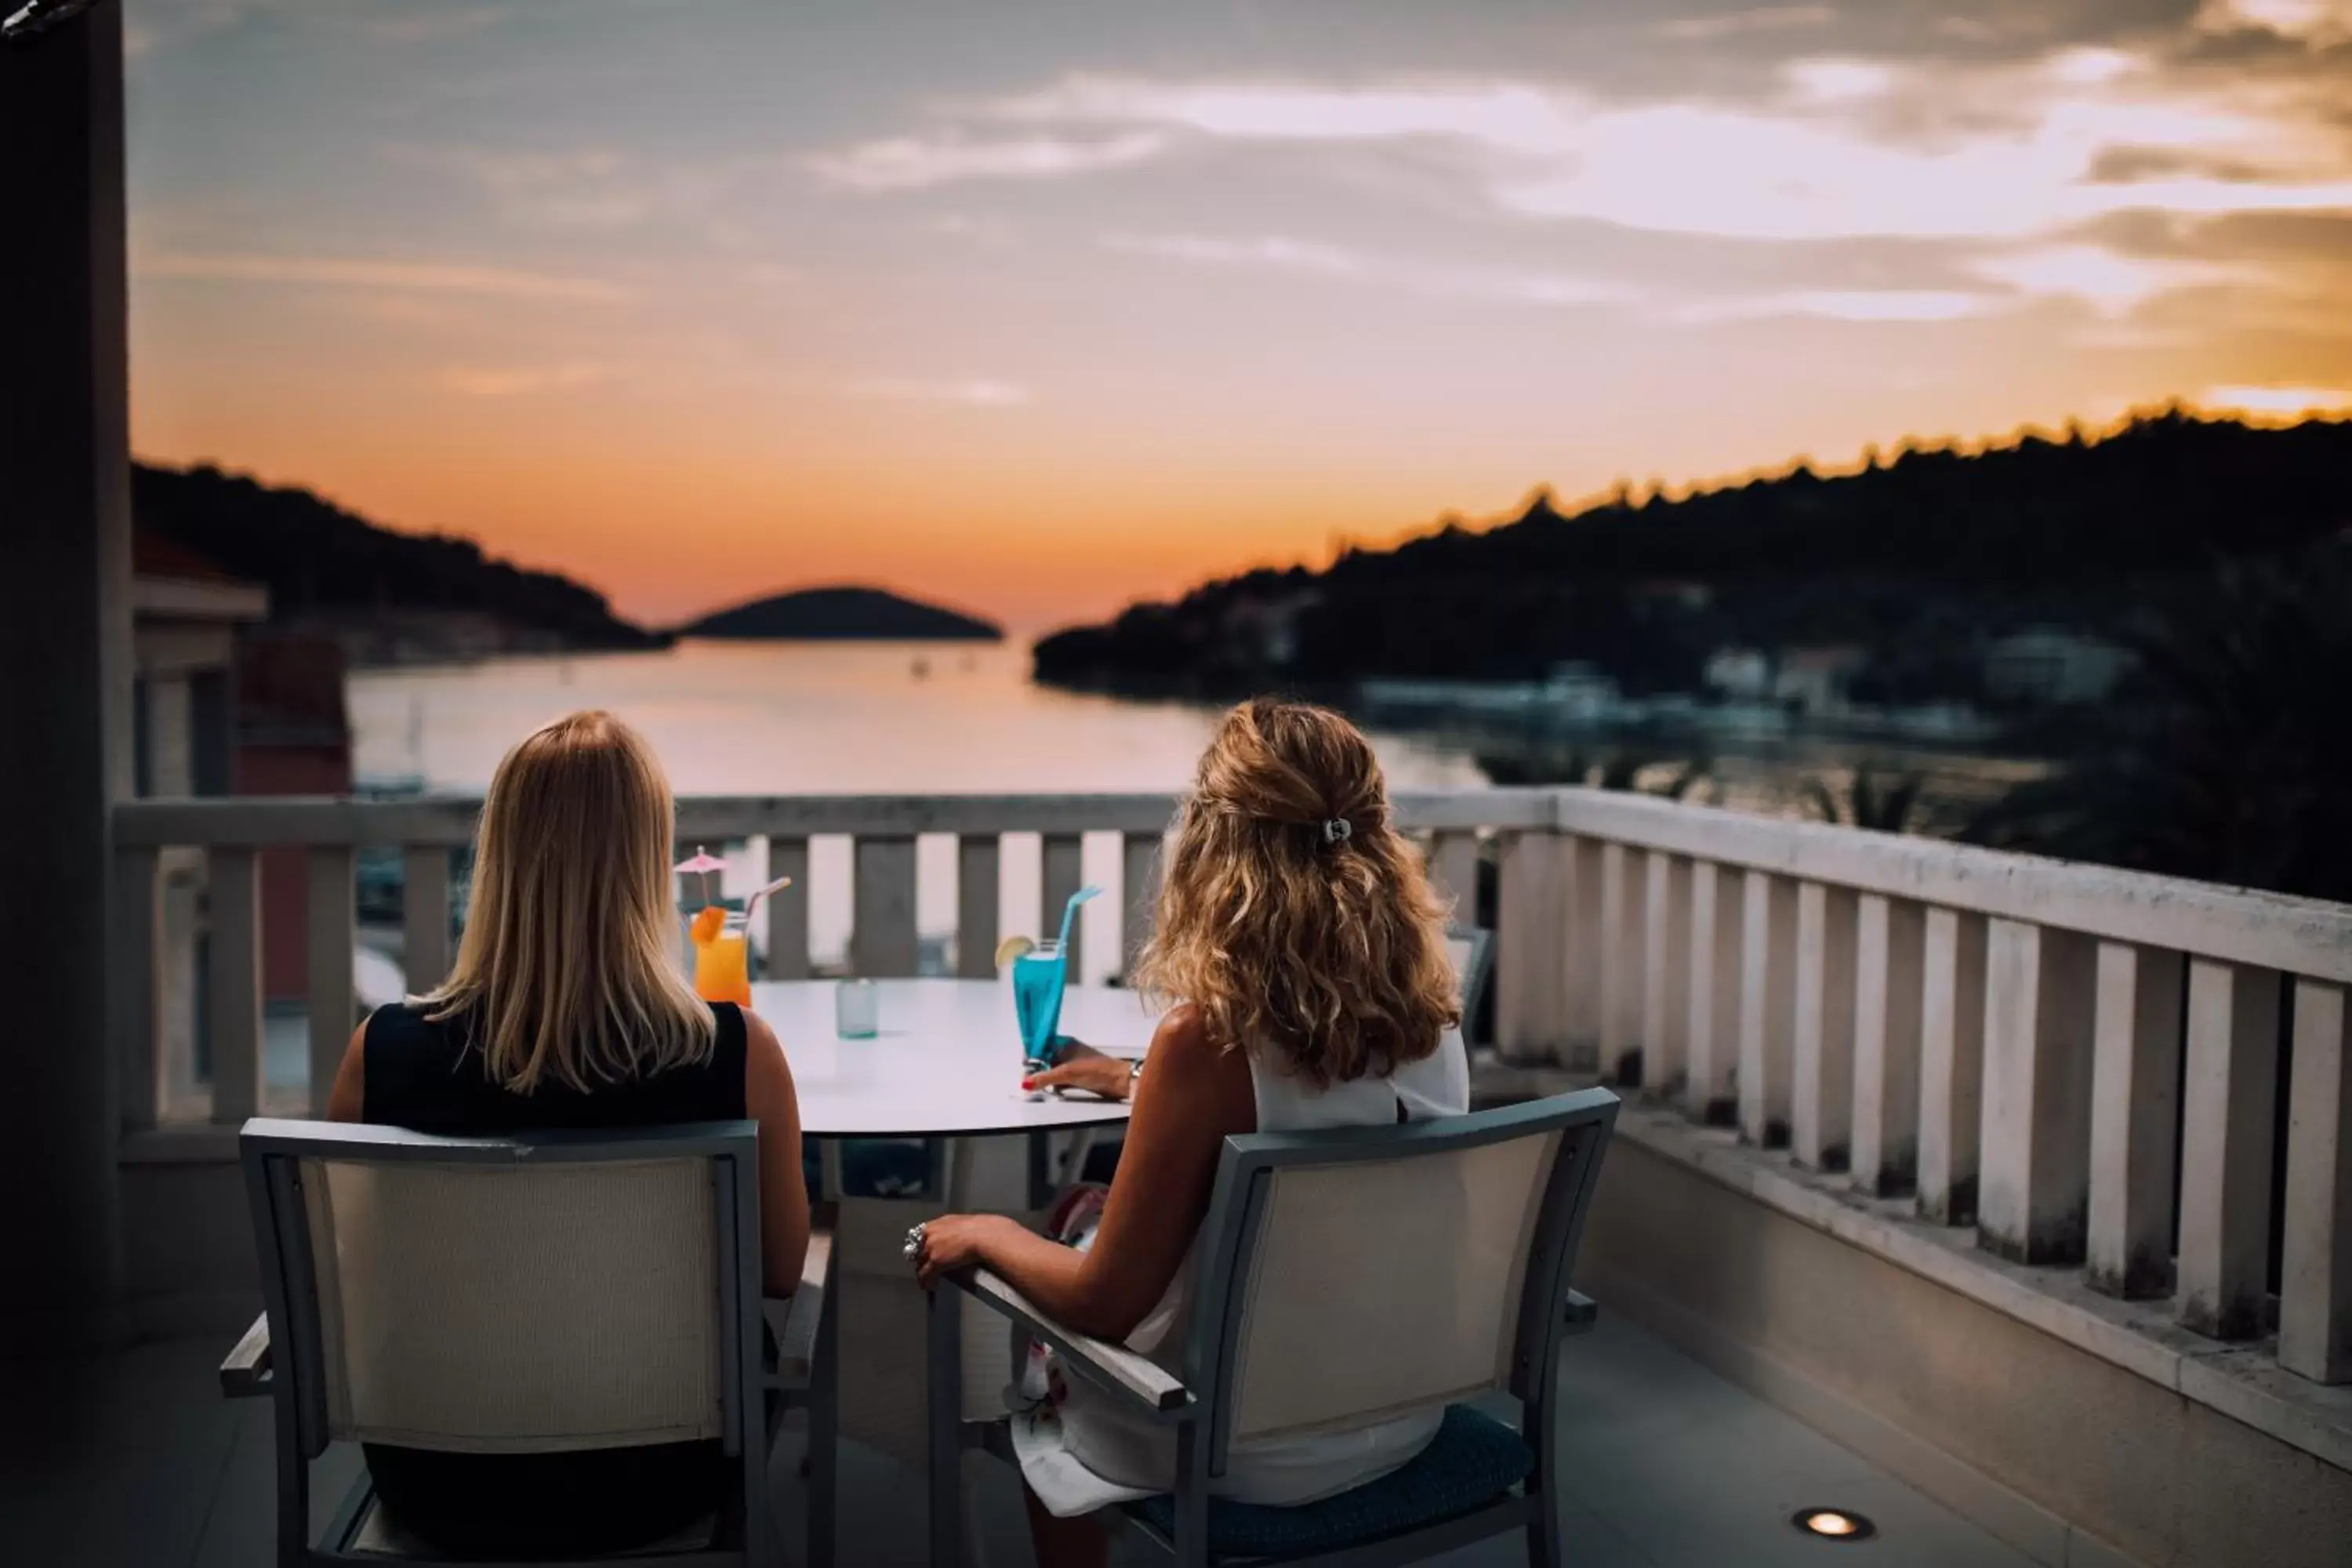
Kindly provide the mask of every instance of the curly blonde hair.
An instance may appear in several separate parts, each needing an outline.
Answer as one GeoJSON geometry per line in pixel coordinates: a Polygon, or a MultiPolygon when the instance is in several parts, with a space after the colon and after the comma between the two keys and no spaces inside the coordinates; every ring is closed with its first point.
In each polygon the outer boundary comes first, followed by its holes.
{"type": "Polygon", "coordinates": [[[1190,1004],[1219,1046],[1273,1052],[1277,1064],[1318,1087],[1391,1071],[1431,1055],[1459,1016],[1458,985],[1444,943],[1446,910],[1426,879],[1417,847],[1394,830],[1382,772],[1365,736],[1341,716],[1314,706],[1259,698],[1229,711],[1201,761],[1194,787],[1180,809],[1167,846],[1154,933],[1139,959],[1135,984],[1150,994],[1190,1004]]]}

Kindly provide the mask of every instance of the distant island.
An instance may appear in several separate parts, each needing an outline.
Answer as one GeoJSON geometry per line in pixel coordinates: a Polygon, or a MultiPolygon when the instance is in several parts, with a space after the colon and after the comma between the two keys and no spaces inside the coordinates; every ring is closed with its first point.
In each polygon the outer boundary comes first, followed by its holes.
{"type": "Polygon", "coordinates": [[[1004,634],[1001,626],[881,589],[864,586],[829,586],[782,593],[720,610],[676,629],[678,637],[744,640],[1001,641],[1004,634]]]}
{"type": "Polygon", "coordinates": [[[1692,700],[1893,707],[1948,704],[1997,712],[2024,689],[2095,701],[2119,662],[2105,650],[2130,640],[2147,615],[2211,600],[2236,567],[2290,563],[2352,538],[2352,420],[2314,419],[2279,429],[2172,410],[2139,415],[2107,436],[2031,434],[1972,450],[1950,443],[1871,453],[1857,472],[1825,476],[1802,461],[1778,474],[1675,495],[1632,486],[1570,513],[1540,491],[1517,518],[1475,531],[1453,521],[1390,549],[1349,550],[1327,569],[1266,569],[1210,582],[1171,602],[1137,604],[1110,622],[1058,631],[1034,647],[1034,678],[1047,684],[1128,695],[1227,699],[1274,689],[1352,700],[1387,689],[1460,708],[1462,687],[1485,682],[1568,710],[1589,691],[1598,705],[1692,700]]]}
{"type": "Polygon", "coordinates": [[[614,616],[601,595],[558,574],[524,569],[484,554],[478,545],[460,538],[399,531],[368,521],[300,488],[268,486],[208,464],[184,468],[135,464],[131,497],[136,527],[184,548],[234,577],[268,587],[273,624],[331,634],[355,666],[443,662],[518,653],[646,649],[669,646],[670,638],[614,616]]]}

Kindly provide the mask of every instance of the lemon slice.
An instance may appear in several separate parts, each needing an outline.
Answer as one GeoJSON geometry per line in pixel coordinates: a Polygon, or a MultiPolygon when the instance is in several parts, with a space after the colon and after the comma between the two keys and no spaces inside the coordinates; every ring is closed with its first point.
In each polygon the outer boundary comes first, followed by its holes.
{"type": "Polygon", "coordinates": [[[1036,943],[1027,936],[1015,934],[1005,937],[998,944],[994,952],[994,965],[1000,969],[1004,968],[1019,957],[1034,950],[1036,943]]]}

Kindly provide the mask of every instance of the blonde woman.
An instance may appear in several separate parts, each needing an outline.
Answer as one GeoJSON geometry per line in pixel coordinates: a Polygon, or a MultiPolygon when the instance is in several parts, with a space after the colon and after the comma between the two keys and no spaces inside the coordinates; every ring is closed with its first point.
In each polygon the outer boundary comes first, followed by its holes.
{"type": "MultiPolygon", "coordinates": [[[[1170,840],[1152,941],[1140,960],[1139,985],[1177,1004],[1160,1026],[1142,1072],[1083,1049],[1039,1081],[1135,1100],[1123,1153],[1090,1247],[1083,1251],[1038,1237],[1007,1217],[952,1215],[929,1223],[913,1240],[923,1279],[979,1264],[1002,1275],[1053,1318],[1178,1369],[1190,1323],[1193,1249],[1224,1137],[1258,1131],[1378,1124],[1466,1112],[1469,1090],[1455,978],[1444,945],[1444,910],[1425,879],[1417,849],[1394,829],[1381,769],[1366,739],[1340,716],[1312,707],[1260,699],[1229,713],[1204,756],[1170,840]]],[[[1053,1568],[1103,1562],[1107,1542],[1090,1511],[1173,1488],[1175,1450],[1169,1430],[1132,1418],[1078,1380],[1055,1378],[1049,1404],[1013,1421],[1040,1562],[1053,1568]]],[[[1292,1506],[1345,1491],[1400,1467],[1426,1447],[1441,1417],[1433,1410],[1350,1431],[1235,1447],[1216,1491],[1249,1502],[1292,1506]]]]}
{"type": "MultiPolygon", "coordinates": [[[[452,975],[430,994],[377,1010],[352,1036],[332,1088],[329,1116],[455,1135],[751,1119],[759,1123],[762,1266],[769,1295],[787,1295],[797,1281],[810,1231],[797,1106],[786,1058],[767,1024],[731,1005],[703,1003],[680,973],[669,867],[674,839],[674,801],[659,763],[643,737],[607,713],[587,710],[550,724],[523,740],[499,764],[481,813],[468,918],[452,975]]],[[[716,1442],[543,1455],[481,1457],[367,1445],[368,1468],[388,1513],[408,1532],[453,1555],[568,1554],[646,1543],[681,1528],[715,1506],[723,1473],[716,1442]]]]}

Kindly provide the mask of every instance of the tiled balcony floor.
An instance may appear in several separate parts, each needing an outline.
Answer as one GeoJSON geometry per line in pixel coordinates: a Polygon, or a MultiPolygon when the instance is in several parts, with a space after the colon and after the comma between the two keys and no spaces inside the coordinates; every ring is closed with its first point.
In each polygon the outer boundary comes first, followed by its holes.
{"type": "MultiPolygon", "coordinates": [[[[2021,1568],[2030,1561],[1852,1453],[1732,1385],[1658,1340],[1605,1313],[1600,1330],[1568,1347],[1560,1413],[1568,1461],[1569,1538],[1576,1568],[1778,1568],[1781,1565],[1900,1563],[1906,1568],[2021,1568]],[[1879,1523],[1878,1540],[1835,1545],[1801,1537],[1785,1521],[1795,1509],[1825,1504],[1860,1510],[1879,1523]]],[[[0,1366],[0,1563],[35,1568],[241,1568],[271,1561],[271,1410],[266,1401],[226,1403],[214,1374],[226,1341],[161,1342],[103,1356],[0,1366]]],[[[842,1458],[842,1562],[845,1567],[923,1562],[922,1477],[876,1451],[849,1443],[842,1458]]],[[[990,1568],[1013,1568],[1030,1560],[1017,1489],[1008,1470],[979,1458],[969,1460],[990,1568]]],[[[774,1472],[795,1554],[803,1486],[795,1477],[799,1436],[788,1427],[774,1472]]],[[[1442,1561],[1465,1568],[1506,1568],[1525,1559],[1513,1540],[1458,1552],[1442,1561]]],[[[357,1458],[339,1447],[320,1461],[316,1495],[339,1502],[357,1458]]]]}

